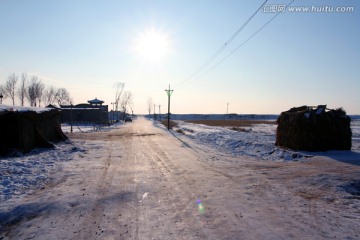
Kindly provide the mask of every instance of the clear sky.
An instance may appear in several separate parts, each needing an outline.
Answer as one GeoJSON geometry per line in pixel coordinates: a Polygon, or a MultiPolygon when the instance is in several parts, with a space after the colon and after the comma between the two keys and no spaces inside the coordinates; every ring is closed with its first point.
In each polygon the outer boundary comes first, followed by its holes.
{"type": "Polygon", "coordinates": [[[147,113],[147,99],[151,97],[154,103],[161,106],[161,111],[165,112],[167,108],[167,96],[164,90],[170,84],[174,92],[171,98],[171,113],[226,113],[227,102],[231,113],[279,113],[294,106],[326,104],[331,108],[343,107],[349,114],[360,114],[360,1],[354,0],[295,0],[291,6],[354,7],[352,12],[330,12],[325,9],[321,12],[291,12],[288,8],[232,55],[210,71],[205,72],[239,46],[277,13],[268,13],[270,5],[285,5],[291,0],[268,0],[265,8],[261,10],[213,62],[198,75],[194,74],[245,22],[265,0],[165,0],[161,1],[135,0],[57,0],[0,0],[0,84],[4,84],[10,73],[36,75],[47,85],[67,88],[76,104],[96,97],[110,104],[114,99],[115,92],[112,88],[115,82],[125,82],[125,91],[131,91],[134,96],[134,113],[147,113]]]}

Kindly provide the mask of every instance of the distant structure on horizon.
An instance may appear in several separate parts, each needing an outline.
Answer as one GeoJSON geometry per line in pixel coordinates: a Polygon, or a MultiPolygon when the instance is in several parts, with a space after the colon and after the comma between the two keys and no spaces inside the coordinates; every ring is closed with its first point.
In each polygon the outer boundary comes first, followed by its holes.
{"type": "Polygon", "coordinates": [[[103,105],[104,101],[103,101],[96,98],[92,100],[87,100],[88,104],[84,103],[75,105],[61,105],[60,107],[62,112],[61,117],[61,122],[64,123],[78,122],[87,123],[100,123],[105,124],[109,122],[108,113],[108,105],[103,105]]]}

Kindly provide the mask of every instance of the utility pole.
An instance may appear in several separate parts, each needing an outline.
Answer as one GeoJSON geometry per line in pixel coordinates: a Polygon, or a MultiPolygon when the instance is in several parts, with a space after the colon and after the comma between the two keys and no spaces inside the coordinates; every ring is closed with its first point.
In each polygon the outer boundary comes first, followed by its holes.
{"type": "Polygon", "coordinates": [[[228,117],[228,113],[229,103],[227,103],[227,108],[226,115],[224,116],[224,120],[225,122],[228,117]]]}
{"type": "Polygon", "coordinates": [[[130,104],[130,108],[132,112],[132,117],[134,117],[134,113],[131,105],[130,104]]]}
{"type": "Polygon", "coordinates": [[[113,111],[112,116],[113,114],[112,119],[113,125],[115,123],[114,110],[114,108],[115,102],[110,103],[113,105],[113,109],[112,109],[113,111]]]}
{"type": "Polygon", "coordinates": [[[71,126],[71,133],[73,133],[73,118],[72,113],[73,105],[70,101],[71,107],[70,112],[71,126]]]}
{"type": "Polygon", "coordinates": [[[155,113],[156,104],[154,104],[154,120],[156,120],[156,111],[155,113]]]}
{"type": "Polygon", "coordinates": [[[158,105],[159,109],[159,119],[161,122],[161,109],[160,111],[161,105],[158,105]]]}
{"type": "Polygon", "coordinates": [[[168,130],[170,130],[170,98],[174,90],[172,90],[171,91],[170,86],[169,84],[169,89],[167,90],[166,88],[165,90],[168,96],[168,130]]]}

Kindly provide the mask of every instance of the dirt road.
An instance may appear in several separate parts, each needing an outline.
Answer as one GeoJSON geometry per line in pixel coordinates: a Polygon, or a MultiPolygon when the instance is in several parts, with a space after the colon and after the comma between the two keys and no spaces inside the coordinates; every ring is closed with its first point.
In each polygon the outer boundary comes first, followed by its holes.
{"type": "Polygon", "coordinates": [[[352,164],[324,158],[320,158],[288,163],[261,161],[255,159],[233,158],[197,144],[188,139],[174,136],[165,130],[154,126],[152,122],[143,118],[138,118],[132,123],[127,123],[117,129],[101,132],[72,134],[70,137],[75,145],[75,159],[66,163],[53,177],[53,181],[45,188],[27,197],[26,203],[13,210],[26,212],[23,217],[7,226],[3,239],[194,239],[360,239],[360,198],[354,189],[360,181],[360,165],[352,162],[352,164]]]}

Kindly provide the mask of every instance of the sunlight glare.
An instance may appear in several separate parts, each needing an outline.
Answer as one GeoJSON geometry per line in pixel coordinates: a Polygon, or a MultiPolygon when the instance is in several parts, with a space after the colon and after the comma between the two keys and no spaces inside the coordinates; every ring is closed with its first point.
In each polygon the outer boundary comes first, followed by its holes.
{"type": "Polygon", "coordinates": [[[166,34],[154,29],[150,29],[139,35],[136,40],[135,46],[135,50],[142,60],[152,63],[157,63],[163,61],[169,53],[171,48],[170,49],[169,39],[166,34]]]}

